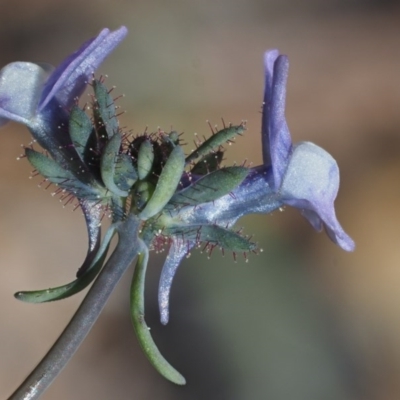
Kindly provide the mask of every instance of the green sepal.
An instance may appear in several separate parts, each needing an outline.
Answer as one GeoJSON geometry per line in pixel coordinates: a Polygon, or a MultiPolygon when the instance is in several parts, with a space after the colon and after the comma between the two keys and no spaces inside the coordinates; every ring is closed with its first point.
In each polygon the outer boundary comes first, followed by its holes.
{"type": "Polygon", "coordinates": [[[177,206],[196,205],[216,200],[221,197],[229,193],[233,190],[245,179],[249,172],[248,168],[237,166],[233,166],[220,169],[204,176],[186,188],[176,193],[171,199],[168,205],[168,208],[177,206]]]}
{"type": "Polygon", "coordinates": [[[115,234],[117,225],[114,224],[110,226],[96,255],[92,262],[85,272],[77,279],[65,285],[48,289],[33,291],[21,291],[14,294],[15,298],[22,301],[32,303],[41,303],[59,300],[67,298],[85,289],[95,278],[103,266],[108,250],[110,242],[114,234],[115,234]]]}
{"type": "Polygon", "coordinates": [[[217,170],[219,167],[223,158],[224,152],[219,150],[218,151],[212,152],[206,155],[194,165],[190,172],[194,175],[205,175],[212,172],[217,170]]]}
{"type": "Polygon", "coordinates": [[[258,246],[253,242],[252,242],[247,238],[229,229],[227,229],[217,225],[172,225],[164,229],[163,234],[168,235],[173,235],[177,237],[180,237],[184,240],[193,241],[197,243],[203,242],[208,244],[217,246],[235,252],[247,252],[255,250],[258,246]]]}
{"type": "Polygon", "coordinates": [[[97,200],[106,195],[101,189],[99,185],[87,185],[79,180],[69,171],[63,168],[53,160],[45,155],[29,148],[25,148],[25,153],[29,161],[32,165],[40,174],[51,182],[57,185],[71,193],[78,198],[90,200],[97,200]]]}
{"type": "Polygon", "coordinates": [[[93,87],[95,98],[96,103],[94,109],[94,114],[95,124],[100,138],[105,139],[110,138],[117,134],[119,130],[118,119],[116,115],[115,105],[113,99],[110,95],[106,87],[98,80],[93,80],[93,87]]]}
{"type": "Polygon", "coordinates": [[[138,153],[137,166],[139,179],[142,180],[146,179],[147,177],[152,171],[154,160],[154,149],[152,143],[148,140],[144,140],[140,146],[138,153]]]}
{"type": "Polygon", "coordinates": [[[177,188],[181,179],[185,164],[185,158],[183,150],[180,146],[176,146],[172,151],[162,170],[156,185],[154,192],[139,216],[142,220],[146,220],[150,218],[161,211],[170,200],[177,188]]]}
{"type": "Polygon", "coordinates": [[[154,185],[151,183],[147,181],[138,181],[134,188],[133,198],[135,203],[134,205],[137,209],[138,210],[142,210],[151,197],[154,191],[154,185]]]}
{"type": "Polygon", "coordinates": [[[160,374],[173,383],[180,385],[184,385],[186,382],[185,378],[173,367],[168,362],[162,355],[156,345],[150,333],[150,328],[148,327],[144,318],[145,314],[144,299],[145,275],[148,262],[148,250],[144,242],[141,251],[139,254],[131,286],[130,305],[132,321],[137,338],[142,349],[148,359],[153,366],[160,374]]]}
{"type": "MultiPolygon", "coordinates": [[[[117,165],[119,152],[121,147],[122,139],[120,135],[116,134],[108,141],[104,148],[101,158],[100,167],[101,175],[104,185],[113,193],[118,196],[125,197],[129,195],[128,191],[118,187],[115,181],[116,167],[117,165]]],[[[118,182],[121,183],[121,178],[118,182]]]]}
{"type": "Polygon", "coordinates": [[[173,145],[179,145],[179,133],[176,131],[172,131],[167,134],[168,138],[169,141],[172,142],[173,145]]]}
{"type": "Polygon", "coordinates": [[[129,191],[138,179],[138,175],[133,165],[131,157],[127,154],[119,154],[116,158],[116,163],[115,170],[114,181],[117,187],[123,191],[129,192],[129,191]]]}
{"type": "Polygon", "coordinates": [[[168,133],[164,133],[161,137],[163,143],[168,145],[169,146],[171,150],[176,146],[179,145],[179,135],[177,131],[172,131],[168,133]]]}
{"type": "Polygon", "coordinates": [[[241,135],[246,129],[243,124],[236,126],[230,126],[223,129],[217,132],[210,137],[206,140],[194,151],[186,158],[186,163],[189,163],[200,157],[202,157],[214,151],[224,144],[224,143],[229,142],[237,135],[241,135]]]}
{"type": "Polygon", "coordinates": [[[69,131],[72,142],[77,152],[80,156],[82,160],[85,160],[85,156],[87,153],[89,140],[93,131],[92,123],[90,119],[86,113],[78,106],[74,105],[71,110],[70,114],[69,123],[69,131]]]}

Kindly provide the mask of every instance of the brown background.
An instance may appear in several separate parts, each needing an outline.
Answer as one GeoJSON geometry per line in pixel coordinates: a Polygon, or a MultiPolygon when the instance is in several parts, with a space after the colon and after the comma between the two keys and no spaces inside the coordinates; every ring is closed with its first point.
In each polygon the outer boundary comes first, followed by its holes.
{"type": "MultiPolygon", "coordinates": [[[[235,123],[247,118],[249,131],[230,150],[230,160],[260,162],[260,108],[263,87],[262,52],[275,46],[291,57],[287,117],[294,141],[310,140],[324,147],[339,161],[342,183],[336,207],[340,222],[357,243],[357,250],[351,255],[334,246],[324,234],[316,234],[295,209],[267,216],[250,217],[239,222],[249,234],[254,232],[264,252],[234,265],[230,257],[194,255],[180,269],[173,288],[170,324],[166,328],[159,325],[156,304],[156,288],[163,256],[153,256],[148,281],[147,320],[163,353],[188,379],[188,386],[176,389],[152,370],[139,349],[130,324],[128,305],[129,275],[124,278],[89,337],[43,399],[125,399],[330,400],[388,400],[400,398],[400,76],[400,8],[396,1],[288,0],[151,1],[1,0],[0,5],[0,65],[17,60],[57,63],[105,26],[113,28],[126,24],[130,35],[101,68],[118,93],[127,94],[119,103],[128,111],[121,120],[135,132],[160,127],[184,131],[190,144],[194,132],[208,135],[207,119],[220,124],[220,117],[235,123]]],[[[69,319],[83,295],[57,303],[38,305],[21,304],[11,296],[18,290],[50,287],[70,281],[86,252],[85,228],[81,214],[64,208],[47,192],[36,187],[39,180],[28,180],[31,168],[26,161],[16,161],[21,145],[31,142],[26,128],[11,123],[0,131],[0,398],[6,398],[47,351],[69,319]]]]}

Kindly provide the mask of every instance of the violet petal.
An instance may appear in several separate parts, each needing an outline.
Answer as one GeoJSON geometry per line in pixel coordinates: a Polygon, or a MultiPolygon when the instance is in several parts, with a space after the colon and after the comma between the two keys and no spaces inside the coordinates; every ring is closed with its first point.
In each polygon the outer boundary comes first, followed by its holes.
{"type": "Polygon", "coordinates": [[[269,136],[270,126],[270,114],[272,94],[272,87],[274,64],[276,59],[279,55],[279,51],[275,49],[265,52],[264,57],[265,83],[264,92],[264,96],[262,110],[262,147],[263,161],[265,165],[271,165],[272,161],[271,162],[270,140],[269,136]]]}
{"type": "Polygon", "coordinates": [[[55,70],[48,80],[44,89],[39,108],[41,111],[55,95],[60,105],[67,108],[72,105],[75,98],[80,96],[84,90],[91,76],[94,72],[104,60],[125,37],[127,33],[127,28],[123,26],[117,30],[112,32],[107,29],[103,29],[97,37],[88,41],[78,50],[65,59],[55,70]]]}
{"type": "Polygon", "coordinates": [[[288,74],[289,62],[287,57],[281,55],[276,60],[274,64],[274,69],[272,87],[269,134],[272,168],[274,179],[274,189],[280,187],[284,173],[286,169],[292,145],[290,133],[286,122],[285,113],[286,90],[286,86],[288,74]]]}

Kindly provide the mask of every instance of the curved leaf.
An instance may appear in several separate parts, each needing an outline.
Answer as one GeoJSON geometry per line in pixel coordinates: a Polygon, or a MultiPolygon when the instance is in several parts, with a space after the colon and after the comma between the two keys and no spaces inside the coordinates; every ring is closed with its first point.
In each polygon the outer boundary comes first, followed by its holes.
{"type": "Polygon", "coordinates": [[[148,176],[152,170],[154,159],[154,151],[152,143],[148,140],[145,140],[140,146],[138,153],[137,167],[138,171],[138,175],[140,180],[144,180],[148,176]]]}
{"type": "Polygon", "coordinates": [[[151,197],[147,203],[144,209],[138,217],[145,221],[161,211],[170,200],[177,188],[183,172],[185,164],[185,157],[182,149],[180,146],[176,146],[172,151],[163,168],[154,191],[151,197]]]}
{"type": "Polygon", "coordinates": [[[116,115],[115,105],[113,99],[110,95],[108,89],[98,80],[93,80],[93,86],[95,97],[96,107],[95,105],[94,110],[95,123],[98,130],[99,135],[109,139],[119,132],[119,128],[118,119],[116,115]]]}
{"type": "Polygon", "coordinates": [[[241,135],[246,129],[244,124],[241,124],[237,126],[230,126],[223,129],[217,132],[210,137],[206,140],[194,151],[186,158],[186,164],[187,164],[196,159],[204,156],[214,151],[224,144],[224,143],[229,142],[237,135],[241,135]]]}
{"type": "Polygon", "coordinates": [[[43,154],[29,148],[25,148],[25,153],[29,161],[36,170],[43,176],[51,182],[67,190],[79,199],[94,200],[99,200],[106,194],[100,190],[102,188],[98,185],[94,186],[96,184],[91,185],[87,185],[76,178],[73,173],[61,167],[57,162],[43,154]]]}
{"type": "Polygon", "coordinates": [[[65,285],[48,289],[33,291],[23,291],[15,293],[15,298],[19,300],[31,303],[40,303],[60,300],[71,296],[79,292],[88,286],[95,278],[101,269],[105,260],[111,239],[116,231],[117,224],[110,225],[110,227],[105,236],[100,248],[91,264],[87,269],[85,273],[75,280],[65,285]]]}
{"type": "Polygon", "coordinates": [[[129,193],[125,190],[123,190],[116,185],[115,180],[115,171],[117,163],[119,152],[121,147],[122,139],[120,135],[116,134],[108,141],[103,151],[101,158],[101,162],[100,166],[101,170],[101,176],[104,183],[107,188],[113,193],[118,196],[127,197],[129,193]]]}
{"type": "Polygon", "coordinates": [[[148,260],[148,248],[143,244],[142,249],[139,255],[133,278],[131,289],[130,303],[132,320],[135,331],[140,345],[145,354],[150,362],[159,373],[167,379],[176,384],[180,385],[184,385],[186,382],[185,378],[174,368],[169,363],[161,354],[154,342],[150,333],[150,330],[145,321],[144,316],[144,296],[145,276],[148,260]]]}

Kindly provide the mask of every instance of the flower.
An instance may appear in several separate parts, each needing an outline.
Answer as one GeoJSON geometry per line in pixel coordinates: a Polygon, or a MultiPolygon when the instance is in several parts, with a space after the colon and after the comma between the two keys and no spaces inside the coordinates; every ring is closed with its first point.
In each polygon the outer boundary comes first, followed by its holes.
{"type": "MultiPolygon", "coordinates": [[[[330,154],[315,144],[303,141],[293,146],[285,117],[286,86],[289,62],[287,57],[279,54],[279,50],[272,50],[265,53],[264,59],[265,69],[265,85],[262,118],[262,141],[263,165],[253,168],[244,180],[229,194],[221,197],[210,203],[186,207],[180,210],[178,216],[182,223],[201,226],[207,225],[232,226],[241,216],[254,213],[269,213],[282,206],[289,205],[299,209],[317,231],[321,231],[323,226],[331,240],[347,251],[354,251],[354,242],[343,230],[335,215],[334,203],[339,187],[339,170],[336,162],[330,154]]],[[[167,324],[169,317],[169,297],[174,276],[180,263],[196,243],[192,240],[185,240],[180,237],[173,237],[171,246],[162,270],[159,286],[159,305],[161,322],[167,324]]]]}
{"type": "Polygon", "coordinates": [[[354,242],[343,230],[336,217],[334,207],[334,203],[339,187],[339,170],[336,162],[331,155],[321,148],[310,142],[303,142],[293,145],[287,125],[284,113],[285,109],[286,87],[289,63],[287,57],[279,54],[278,50],[273,50],[265,53],[264,59],[266,76],[263,108],[262,131],[263,159],[265,166],[271,165],[272,173],[268,181],[280,200],[285,204],[301,209],[302,213],[316,230],[320,231],[324,225],[330,239],[348,252],[354,250],[354,242]]]}
{"type": "Polygon", "coordinates": [[[98,197],[104,194],[97,179],[90,171],[87,160],[82,159],[73,145],[70,133],[67,128],[70,118],[70,108],[82,94],[95,71],[104,60],[124,38],[128,32],[124,26],[113,32],[108,29],[103,29],[98,36],[87,41],[75,52],[66,58],[57,68],[26,62],[14,62],[5,66],[0,72],[0,126],[11,120],[26,125],[35,139],[63,169],[63,177],[59,183],[64,183],[70,191],[89,192],[93,194],[91,199],[78,196],[86,220],[89,239],[89,247],[87,256],[80,270],[84,271],[93,260],[100,243],[100,225],[101,209],[96,204],[98,197]],[[71,182],[80,183],[79,188],[74,186],[71,182]]]}
{"type": "MultiPolygon", "coordinates": [[[[89,240],[88,254],[74,281],[62,286],[44,290],[15,293],[18,299],[36,303],[62,299],[77,293],[95,280],[92,287],[65,334],[69,339],[62,340],[54,354],[68,354],[67,361],[93,324],[116,283],[135,258],[137,259],[131,290],[131,312],[133,325],[143,350],[156,369],[168,379],[178,384],[184,384],[185,380],[161,355],[152,339],[144,318],[144,281],[150,250],[170,246],[161,274],[159,288],[159,304],[162,324],[167,324],[169,317],[169,296],[174,276],[181,261],[194,247],[202,246],[210,253],[217,247],[245,255],[256,250],[256,244],[233,227],[239,218],[249,213],[269,213],[285,204],[298,208],[318,231],[324,226],[330,238],[345,250],[353,250],[354,244],[337,221],[333,204],[339,187],[339,174],[336,162],[325,150],[309,142],[292,145],[284,114],[288,60],[275,49],[265,54],[266,78],[262,125],[263,165],[252,168],[241,166],[221,167],[225,144],[246,130],[245,124],[225,126],[202,143],[187,157],[183,151],[178,133],[160,131],[129,138],[119,127],[114,101],[102,80],[92,77],[93,72],[126,35],[126,28],[122,27],[114,32],[105,29],[95,38],[86,43],[54,69],[27,62],[10,63],[0,71],[0,125],[10,120],[25,124],[46,153],[41,153],[29,147],[25,149],[25,155],[37,171],[66,194],[66,199],[76,198],[86,218],[89,240]],[[78,105],[78,100],[89,81],[94,91],[90,117],[78,105]],[[112,223],[101,242],[100,220],[106,209],[112,215],[112,223]],[[118,245],[105,263],[110,241],[118,233],[118,245]]],[[[38,369],[38,379],[52,374],[38,369]]]]}

